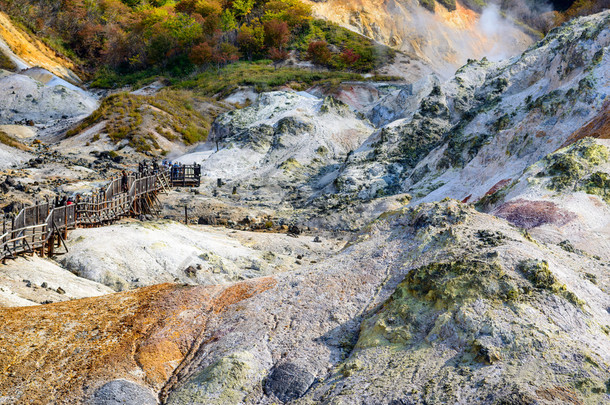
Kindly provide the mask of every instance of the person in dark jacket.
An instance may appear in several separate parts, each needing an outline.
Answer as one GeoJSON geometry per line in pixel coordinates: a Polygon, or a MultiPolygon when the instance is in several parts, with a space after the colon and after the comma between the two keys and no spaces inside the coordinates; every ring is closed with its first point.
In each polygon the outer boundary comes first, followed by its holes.
{"type": "Polygon", "coordinates": [[[122,173],[121,183],[123,192],[127,192],[128,190],[128,176],[125,170],[123,170],[122,173]]]}

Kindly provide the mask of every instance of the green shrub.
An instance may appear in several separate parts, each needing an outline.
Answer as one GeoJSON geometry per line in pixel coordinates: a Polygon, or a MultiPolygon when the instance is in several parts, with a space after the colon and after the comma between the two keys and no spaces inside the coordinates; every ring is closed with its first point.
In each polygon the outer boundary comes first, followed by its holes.
{"type": "Polygon", "coordinates": [[[0,52],[0,69],[8,70],[10,71],[14,71],[18,68],[17,67],[13,61],[6,55],[1,51],[0,52]]]}
{"type": "Polygon", "coordinates": [[[441,4],[447,8],[448,10],[452,11],[456,10],[456,1],[454,0],[438,0],[440,4],[441,4]]]}
{"type": "Polygon", "coordinates": [[[419,0],[419,4],[430,11],[434,12],[435,10],[435,1],[433,0],[419,0]]]}

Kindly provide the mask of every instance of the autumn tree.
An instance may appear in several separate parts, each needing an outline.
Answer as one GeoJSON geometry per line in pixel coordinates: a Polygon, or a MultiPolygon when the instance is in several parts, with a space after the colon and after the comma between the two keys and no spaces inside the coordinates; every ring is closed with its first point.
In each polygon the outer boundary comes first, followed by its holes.
{"type": "Polygon", "coordinates": [[[340,56],[341,61],[348,67],[352,67],[361,57],[361,55],[355,52],[351,49],[348,48],[343,50],[340,56]]]}
{"type": "Polygon", "coordinates": [[[250,14],[254,6],[255,2],[255,0],[233,0],[232,8],[234,12],[237,16],[245,17],[250,14]]]}
{"type": "Polygon", "coordinates": [[[141,20],[139,30],[141,39],[147,43],[146,52],[148,62],[158,66],[166,67],[181,57],[186,57],[191,48],[201,40],[203,32],[202,27],[194,18],[182,13],[173,13],[167,10],[157,9],[154,12],[145,14],[141,20]]]}
{"type": "Polygon", "coordinates": [[[316,64],[323,65],[327,65],[330,61],[332,56],[330,50],[326,41],[314,41],[309,43],[307,53],[307,59],[311,61],[316,64]]]}
{"type": "Polygon", "coordinates": [[[269,48],[275,48],[279,50],[283,49],[288,42],[290,38],[290,33],[287,22],[274,19],[264,22],[264,39],[265,45],[269,48]]]}
{"type": "Polygon", "coordinates": [[[309,23],[312,18],[311,15],[311,7],[308,5],[298,0],[270,0],[264,5],[265,12],[263,19],[264,21],[275,20],[283,21],[287,23],[290,30],[296,33],[303,30],[309,23]]]}
{"type": "Polygon", "coordinates": [[[213,55],[214,51],[208,42],[204,42],[197,45],[192,48],[189,54],[189,58],[191,62],[195,65],[199,66],[208,64],[213,61],[213,55]]]}
{"type": "Polygon", "coordinates": [[[269,58],[273,61],[274,68],[277,69],[277,65],[281,62],[285,60],[289,57],[289,52],[285,50],[272,47],[271,49],[270,47],[268,54],[269,58]]]}
{"type": "Polygon", "coordinates": [[[216,63],[219,67],[239,60],[239,55],[238,48],[233,45],[226,42],[222,42],[219,46],[217,46],[212,55],[212,61],[216,63]]]}
{"type": "Polygon", "coordinates": [[[263,26],[257,21],[250,25],[244,23],[240,28],[237,37],[237,42],[241,51],[251,60],[253,56],[261,53],[264,49],[265,37],[265,31],[263,26]]]}
{"type": "Polygon", "coordinates": [[[221,20],[221,27],[223,31],[228,31],[233,30],[237,28],[237,22],[235,16],[231,10],[227,9],[225,9],[222,13],[220,18],[221,20]]]}

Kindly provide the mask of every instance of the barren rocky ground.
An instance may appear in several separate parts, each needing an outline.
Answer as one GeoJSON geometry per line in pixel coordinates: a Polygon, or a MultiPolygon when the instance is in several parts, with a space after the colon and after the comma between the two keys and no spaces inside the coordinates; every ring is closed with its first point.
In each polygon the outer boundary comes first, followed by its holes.
{"type": "MultiPolygon", "coordinates": [[[[201,187],[178,187],[160,196],[162,214],[157,218],[127,218],[109,226],[73,230],[55,258],[23,257],[0,265],[0,403],[65,404],[500,404],[610,404],[610,119],[610,11],[571,20],[535,44],[517,45],[508,58],[439,62],[436,68],[463,65],[449,75],[427,75],[389,82],[343,82],[331,89],[320,85],[300,92],[287,89],[262,93],[243,87],[215,102],[204,100],[193,108],[210,108],[215,116],[207,141],[189,146],[173,140],[166,160],[202,164],[201,187]]],[[[0,145],[0,205],[5,215],[18,211],[22,205],[63,194],[94,192],[119,172],[151,157],[124,142],[112,142],[106,125],[113,117],[74,127],[99,106],[96,96],[77,85],[66,62],[42,52],[43,44],[28,49],[40,62],[18,55],[2,30],[0,48],[29,70],[0,73],[0,133],[8,136],[0,145]],[[68,127],[81,128],[67,138],[63,135],[68,127]]],[[[439,7],[433,18],[440,24],[466,24],[466,36],[478,35],[475,15],[460,5],[453,14],[439,7]]],[[[130,93],[143,98],[161,91],[166,84],[158,82],[130,93]]],[[[380,27],[380,39],[389,40],[390,27],[380,27]]],[[[21,32],[0,18],[3,30],[21,32]]],[[[361,17],[362,30],[375,25],[361,17]]],[[[137,108],[151,109],[151,98],[137,108]]]]}

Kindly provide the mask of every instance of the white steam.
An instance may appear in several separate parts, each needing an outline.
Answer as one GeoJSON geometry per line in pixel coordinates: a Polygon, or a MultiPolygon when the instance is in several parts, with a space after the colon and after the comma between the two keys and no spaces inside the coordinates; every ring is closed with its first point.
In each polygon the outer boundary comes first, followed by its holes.
{"type": "Polygon", "coordinates": [[[522,51],[522,47],[515,44],[515,36],[517,32],[520,32],[519,28],[510,21],[503,17],[500,12],[500,8],[496,4],[491,4],[484,9],[477,24],[480,31],[489,43],[489,45],[483,55],[492,61],[499,61],[510,57],[522,51]]]}
{"type": "Polygon", "coordinates": [[[401,21],[394,20],[405,39],[401,48],[409,54],[416,54],[426,62],[436,73],[445,78],[452,76],[457,68],[465,64],[468,59],[480,59],[486,56],[489,60],[497,61],[511,57],[523,51],[534,41],[513,23],[502,15],[500,8],[496,5],[491,5],[484,9],[478,20],[469,24],[455,26],[448,23],[436,13],[432,13],[419,6],[404,12],[405,19],[401,21]]]}

